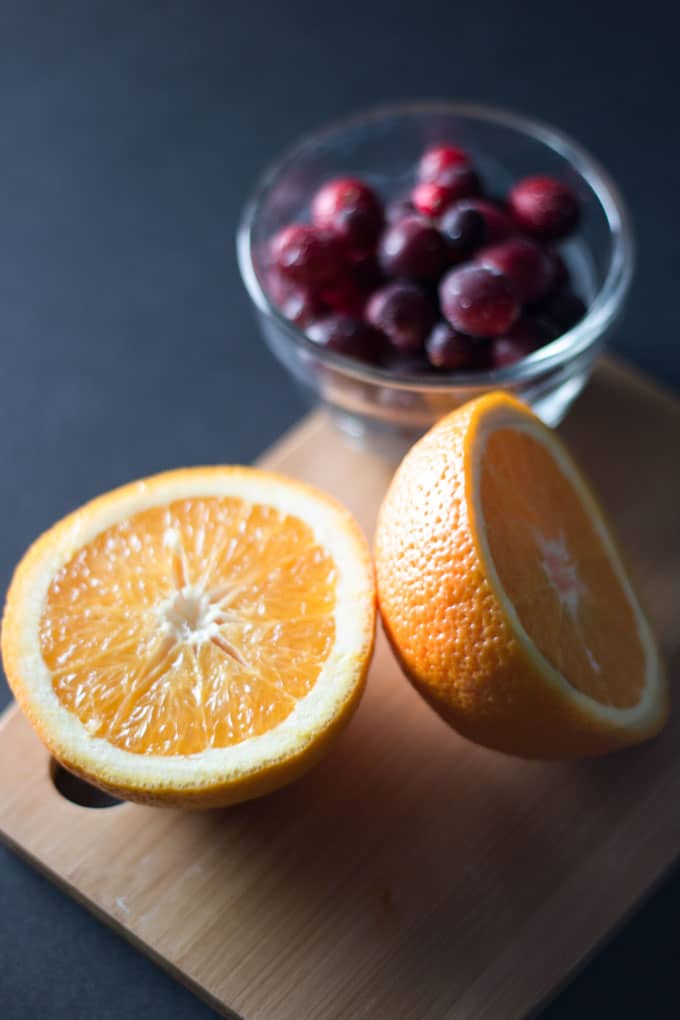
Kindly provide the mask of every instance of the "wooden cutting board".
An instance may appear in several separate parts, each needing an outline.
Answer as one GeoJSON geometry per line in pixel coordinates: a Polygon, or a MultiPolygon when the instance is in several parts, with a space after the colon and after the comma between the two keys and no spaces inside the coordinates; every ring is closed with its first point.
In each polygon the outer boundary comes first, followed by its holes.
{"type": "MultiPolygon", "coordinates": [[[[215,813],[185,814],[125,804],[97,811],[71,803],[55,790],[48,756],[17,709],[9,708],[0,726],[0,832],[8,843],[223,1013],[251,1020],[440,1020],[446,1018],[508,1020],[533,1010],[615,926],[676,858],[680,845],[680,711],[656,742],[603,760],[571,764],[526,763],[475,747],[448,729],[403,680],[384,642],[380,638],[364,701],[353,722],[321,765],[297,784],[262,800],[215,813]]],[[[625,368],[605,361],[562,429],[614,519],[658,631],[673,681],[680,670],[680,404],[625,368]]],[[[322,413],[314,413],[264,456],[262,463],[316,483],[343,499],[369,532],[391,468],[376,457],[345,446],[322,413]]]]}

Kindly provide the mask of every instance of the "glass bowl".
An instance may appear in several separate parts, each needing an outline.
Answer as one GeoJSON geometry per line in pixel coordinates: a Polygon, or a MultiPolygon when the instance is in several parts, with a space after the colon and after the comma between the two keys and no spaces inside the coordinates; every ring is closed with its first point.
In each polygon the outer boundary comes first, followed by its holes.
{"type": "Polygon", "coordinates": [[[268,346],[298,381],[328,406],[341,429],[374,445],[408,443],[448,411],[485,392],[501,388],[521,397],[549,426],[558,424],[588,379],[594,361],[621,312],[634,269],[634,246],[628,213],[616,187],[602,167],[575,142],[553,127],[507,111],[464,103],[430,102],[383,108],[356,115],[303,139],[264,174],[243,212],[237,238],[238,264],[268,346]],[[575,235],[560,246],[578,292],[588,305],[587,314],[575,327],[513,366],[489,371],[400,375],[367,365],[318,346],[281,314],[264,289],[264,260],[269,240],[283,225],[306,218],[312,194],[332,176],[362,176],[386,201],[403,194],[413,184],[414,168],[424,148],[438,142],[451,142],[471,151],[489,194],[504,194],[517,179],[530,174],[551,174],[569,184],[579,196],[583,212],[581,224],[575,235]]]}

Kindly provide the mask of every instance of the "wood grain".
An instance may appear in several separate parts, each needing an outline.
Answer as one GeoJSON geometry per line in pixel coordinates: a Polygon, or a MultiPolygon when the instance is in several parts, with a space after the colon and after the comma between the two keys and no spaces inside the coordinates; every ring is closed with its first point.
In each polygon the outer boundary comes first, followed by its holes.
{"type": "MultiPolygon", "coordinates": [[[[261,801],[218,812],[191,815],[124,804],[105,810],[84,809],[61,798],[50,781],[48,757],[20,713],[10,708],[0,725],[0,834],[10,844],[224,1013],[252,1020],[441,1020],[447,1018],[507,1020],[533,1010],[622,918],[676,858],[680,846],[680,723],[676,712],[664,734],[652,744],[599,761],[565,765],[521,762],[472,746],[447,729],[405,682],[380,638],[364,701],[354,721],[322,764],[304,780],[261,801]]],[[[613,518],[660,636],[672,678],[680,669],[680,472],[680,404],[628,370],[605,361],[562,429],[613,518]]],[[[321,485],[345,501],[370,533],[379,500],[391,473],[389,464],[341,443],[324,415],[317,412],[275,446],[261,462],[321,485]]]]}

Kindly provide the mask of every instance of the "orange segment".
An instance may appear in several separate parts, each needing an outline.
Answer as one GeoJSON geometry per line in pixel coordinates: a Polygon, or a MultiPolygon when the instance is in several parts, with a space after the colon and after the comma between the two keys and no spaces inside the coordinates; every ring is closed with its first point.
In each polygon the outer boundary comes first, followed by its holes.
{"type": "Polygon", "coordinates": [[[476,399],[438,422],[407,454],[394,477],[380,511],[376,536],[376,562],[379,603],[386,632],[404,672],[434,708],[462,734],[481,744],[523,757],[562,758],[599,754],[646,739],[662,729],[668,714],[667,684],[655,641],[599,507],[563,445],[525,406],[501,392],[476,399]]]}
{"type": "Polygon", "coordinates": [[[375,618],[375,591],[369,551],[356,523],[344,509],[321,492],[285,477],[254,469],[224,467],[173,471],[126,486],[96,499],[54,526],[33,545],[16,570],[8,595],[2,630],[3,663],[14,694],[50,751],[63,765],[120,797],[154,803],[203,806],[224,805],[264,793],[296,778],[316,761],[358,705],[372,653],[375,618]]]}
{"type": "Polygon", "coordinates": [[[328,554],[316,543],[310,525],[265,506],[249,505],[238,499],[216,497],[173,502],[168,507],[147,509],[103,531],[57,572],[51,583],[40,625],[42,655],[51,673],[54,689],[63,705],[77,715],[90,734],[134,753],[193,754],[211,747],[224,747],[260,734],[282,722],[315,683],[334,639],[335,568],[328,554]]]}
{"type": "Polygon", "coordinates": [[[573,487],[548,449],[530,433],[503,427],[489,436],[484,450],[480,485],[481,505],[490,552],[501,584],[528,635],[548,660],[574,687],[600,702],[622,708],[638,704],[644,683],[644,657],[632,606],[609,559],[601,537],[573,487]]]}

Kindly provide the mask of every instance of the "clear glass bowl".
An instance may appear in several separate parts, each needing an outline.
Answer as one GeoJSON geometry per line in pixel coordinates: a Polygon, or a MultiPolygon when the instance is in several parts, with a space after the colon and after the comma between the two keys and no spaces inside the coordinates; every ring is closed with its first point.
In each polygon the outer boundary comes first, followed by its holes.
{"type": "Polygon", "coordinates": [[[574,141],[550,126],[510,112],[469,104],[443,102],[413,104],[379,109],[355,116],[303,139],[265,173],[244,210],[237,237],[238,263],[267,344],[295,378],[327,405],[343,431],[377,445],[411,441],[444,414],[472,398],[499,387],[512,392],[532,406],[545,423],[557,425],[587,381],[597,354],[621,313],[633,274],[634,246],[628,213],[616,187],[602,167],[574,141]],[[560,247],[579,293],[588,304],[588,313],[574,328],[512,367],[485,372],[395,376],[388,371],[368,366],[317,346],[303,331],[284,318],[264,290],[264,256],[270,237],[286,224],[306,217],[312,194],[332,176],[358,175],[375,187],[386,200],[404,194],[412,184],[415,165],[425,146],[442,141],[455,142],[471,152],[490,194],[504,194],[517,179],[528,174],[549,173],[568,183],[580,198],[584,215],[578,232],[560,247]]]}

